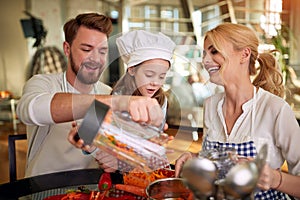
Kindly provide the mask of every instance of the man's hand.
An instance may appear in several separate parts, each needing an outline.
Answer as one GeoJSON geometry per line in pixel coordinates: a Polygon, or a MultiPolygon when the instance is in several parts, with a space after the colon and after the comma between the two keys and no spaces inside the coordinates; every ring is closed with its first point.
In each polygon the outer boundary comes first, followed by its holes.
{"type": "Polygon", "coordinates": [[[87,152],[92,152],[94,151],[96,147],[87,145],[85,145],[83,140],[79,138],[78,133],[78,127],[76,122],[74,122],[76,121],[72,122],[72,127],[68,135],[68,140],[71,144],[77,148],[79,148],[87,152]]]}

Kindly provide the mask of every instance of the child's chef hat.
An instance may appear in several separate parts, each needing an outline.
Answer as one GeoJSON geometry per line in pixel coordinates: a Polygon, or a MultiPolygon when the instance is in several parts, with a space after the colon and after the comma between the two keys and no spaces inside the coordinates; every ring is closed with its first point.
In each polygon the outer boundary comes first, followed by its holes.
{"type": "Polygon", "coordinates": [[[148,60],[158,58],[162,59],[167,60],[171,63],[173,52],[175,48],[176,44],[168,37],[162,33],[154,33],[142,30],[135,30],[127,33],[123,35],[116,39],[116,43],[118,47],[119,52],[125,64],[129,67],[134,66],[148,60]]]}

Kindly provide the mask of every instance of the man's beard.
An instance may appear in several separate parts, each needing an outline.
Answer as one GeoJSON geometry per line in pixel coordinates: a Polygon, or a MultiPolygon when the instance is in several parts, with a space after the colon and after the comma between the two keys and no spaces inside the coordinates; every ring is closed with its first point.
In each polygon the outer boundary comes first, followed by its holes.
{"type": "Polygon", "coordinates": [[[82,70],[84,67],[85,63],[89,64],[88,63],[83,61],[80,66],[79,69],[76,70],[76,66],[74,62],[73,55],[72,57],[72,52],[70,52],[70,62],[71,68],[74,73],[79,81],[84,84],[88,84],[88,85],[96,83],[98,81],[103,70],[103,66],[99,63],[95,63],[98,65],[101,65],[97,67],[100,69],[102,69],[97,72],[90,73],[86,74],[84,74],[82,70]],[[98,74],[95,74],[96,73],[98,74]]]}

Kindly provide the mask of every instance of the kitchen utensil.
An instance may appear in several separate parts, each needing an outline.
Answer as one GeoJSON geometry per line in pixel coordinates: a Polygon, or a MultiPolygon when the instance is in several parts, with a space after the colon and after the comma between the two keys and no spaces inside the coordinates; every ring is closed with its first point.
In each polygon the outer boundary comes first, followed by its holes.
{"type": "Polygon", "coordinates": [[[95,138],[93,143],[99,148],[104,151],[114,156],[120,160],[127,163],[133,167],[137,167],[146,171],[150,171],[165,167],[170,164],[169,163],[166,156],[166,148],[141,137],[137,137],[137,136],[133,134],[123,130],[121,130],[117,127],[110,124],[106,124],[100,128],[99,133],[95,138]]]}
{"type": "Polygon", "coordinates": [[[219,181],[217,185],[221,186],[224,192],[227,199],[249,199],[255,188],[261,172],[261,170],[265,162],[267,155],[267,144],[263,145],[260,151],[255,159],[251,161],[247,161],[236,164],[235,166],[230,169],[225,179],[219,181]]]}
{"type": "Polygon", "coordinates": [[[84,117],[83,121],[82,121],[78,130],[78,136],[84,140],[85,144],[91,145],[100,128],[102,123],[104,120],[107,113],[110,108],[109,106],[100,102],[96,100],[94,100],[87,111],[87,112],[84,117]]]}
{"type": "Polygon", "coordinates": [[[124,112],[116,111],[112,113],[112,118],[114,122],[119,128],[125,130],[129,132],[135,133],[137,135],[147,139],[159,136],[160,131],[159,128],[156,127],[145,123],[137,123],[133,121],[132,120],[130,115],[128,112],[124,112]]]}
{"type": "Polygon", "coordinates": [[[148,185],[146,189],[146,193],[149,199],[152,200],[173,200],[188,199],[188,197],[193,194],[192,193],[187,187],[184,182],[185,180],[181,178],[163,178],[165,179],[161,179],[154,181],[148,185]]]}
{"type": "Polygon", "coordinates": [[[225,194],[226,199],[244,199],[249,197],[254,190],[259,177],[259,172],[257,166],[254,162],[244,162],[236,165],[229,171],[225,179],[221,180],[217,183],[221,186],[225,194]]]}
{"type": "Polygon", "coordinates": [[[216,191],[216,187],[214,183],[217,177],[217,169],[214,163],[210,160],[206,158],[193,158],[195,159],[188,160],[183,166],[181,175],[186,181],[187,186],[190,188],[195,196],[200,199],[206,199],[209,197],[214,195],[216,191]]]}
{"type": "Polygon", "coordinates": [[[268,145],[265,143],[261,148],[255,159],[255,162],[258,168],[259,173],[260,173],[264,165],[265,165],[268,152],[268,145]]]}
{"type": "MultiPolygon", "coordinates": [[[[137,167],[146,171],[150,171],[165,167],[170,163],[167,160],[165,147],[150,141],[151,137],[155,137],[153,128],[151,133],[147,134],[150,129],[140,129],[146,125],[140,125],[136,122],[130,121],[130,125],[135,124],[139,131],[133,129],[129,132],[119,127],[114,123],[113,118],[108,106],[96,100],[95,100],[89,108],[79,128],[78,133],[79,137],[84,140],[85,144],[97,146],[100,149],[114,156],[121,161],[125,162],[133,167],[137,167]],[[139,133],[143,132],[143,134],[139,133]]],[[[117,124],[121,124],[128,122],[129,118],[125,120],[120,118],[117,124]]],[[[155,135],[160,135],[157,131],[155,135]]],[[[118,117],[118,114],[114,115],[118,117]]]]}
{"type": "Polygon", "coordinates": [[[201,151],[198,156],[198,157],[202,157],[206,158],[210,160],[216,165],[217,169],[217,180],[222,179],[226,177],[226,175],[231,168],[237,163],[238,159],[236,149],[232,148],[222,148],[218,149],[210,149],[205,151],[201,151]]]}

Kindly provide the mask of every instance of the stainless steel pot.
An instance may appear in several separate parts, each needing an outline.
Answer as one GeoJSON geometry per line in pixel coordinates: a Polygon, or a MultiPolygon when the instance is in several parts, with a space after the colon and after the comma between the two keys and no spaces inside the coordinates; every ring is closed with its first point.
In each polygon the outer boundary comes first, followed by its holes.
{"type": "Polygon", "coordinates": [[[184,182],[185,180],[181,178],[163,178],[165,179],[160,179],[150,183],[146,189],[146,193],[149,199],[152,200],[179,200],[188,199],[188,197],[193,194],[192,193],[187,187],[184,182]]]}

